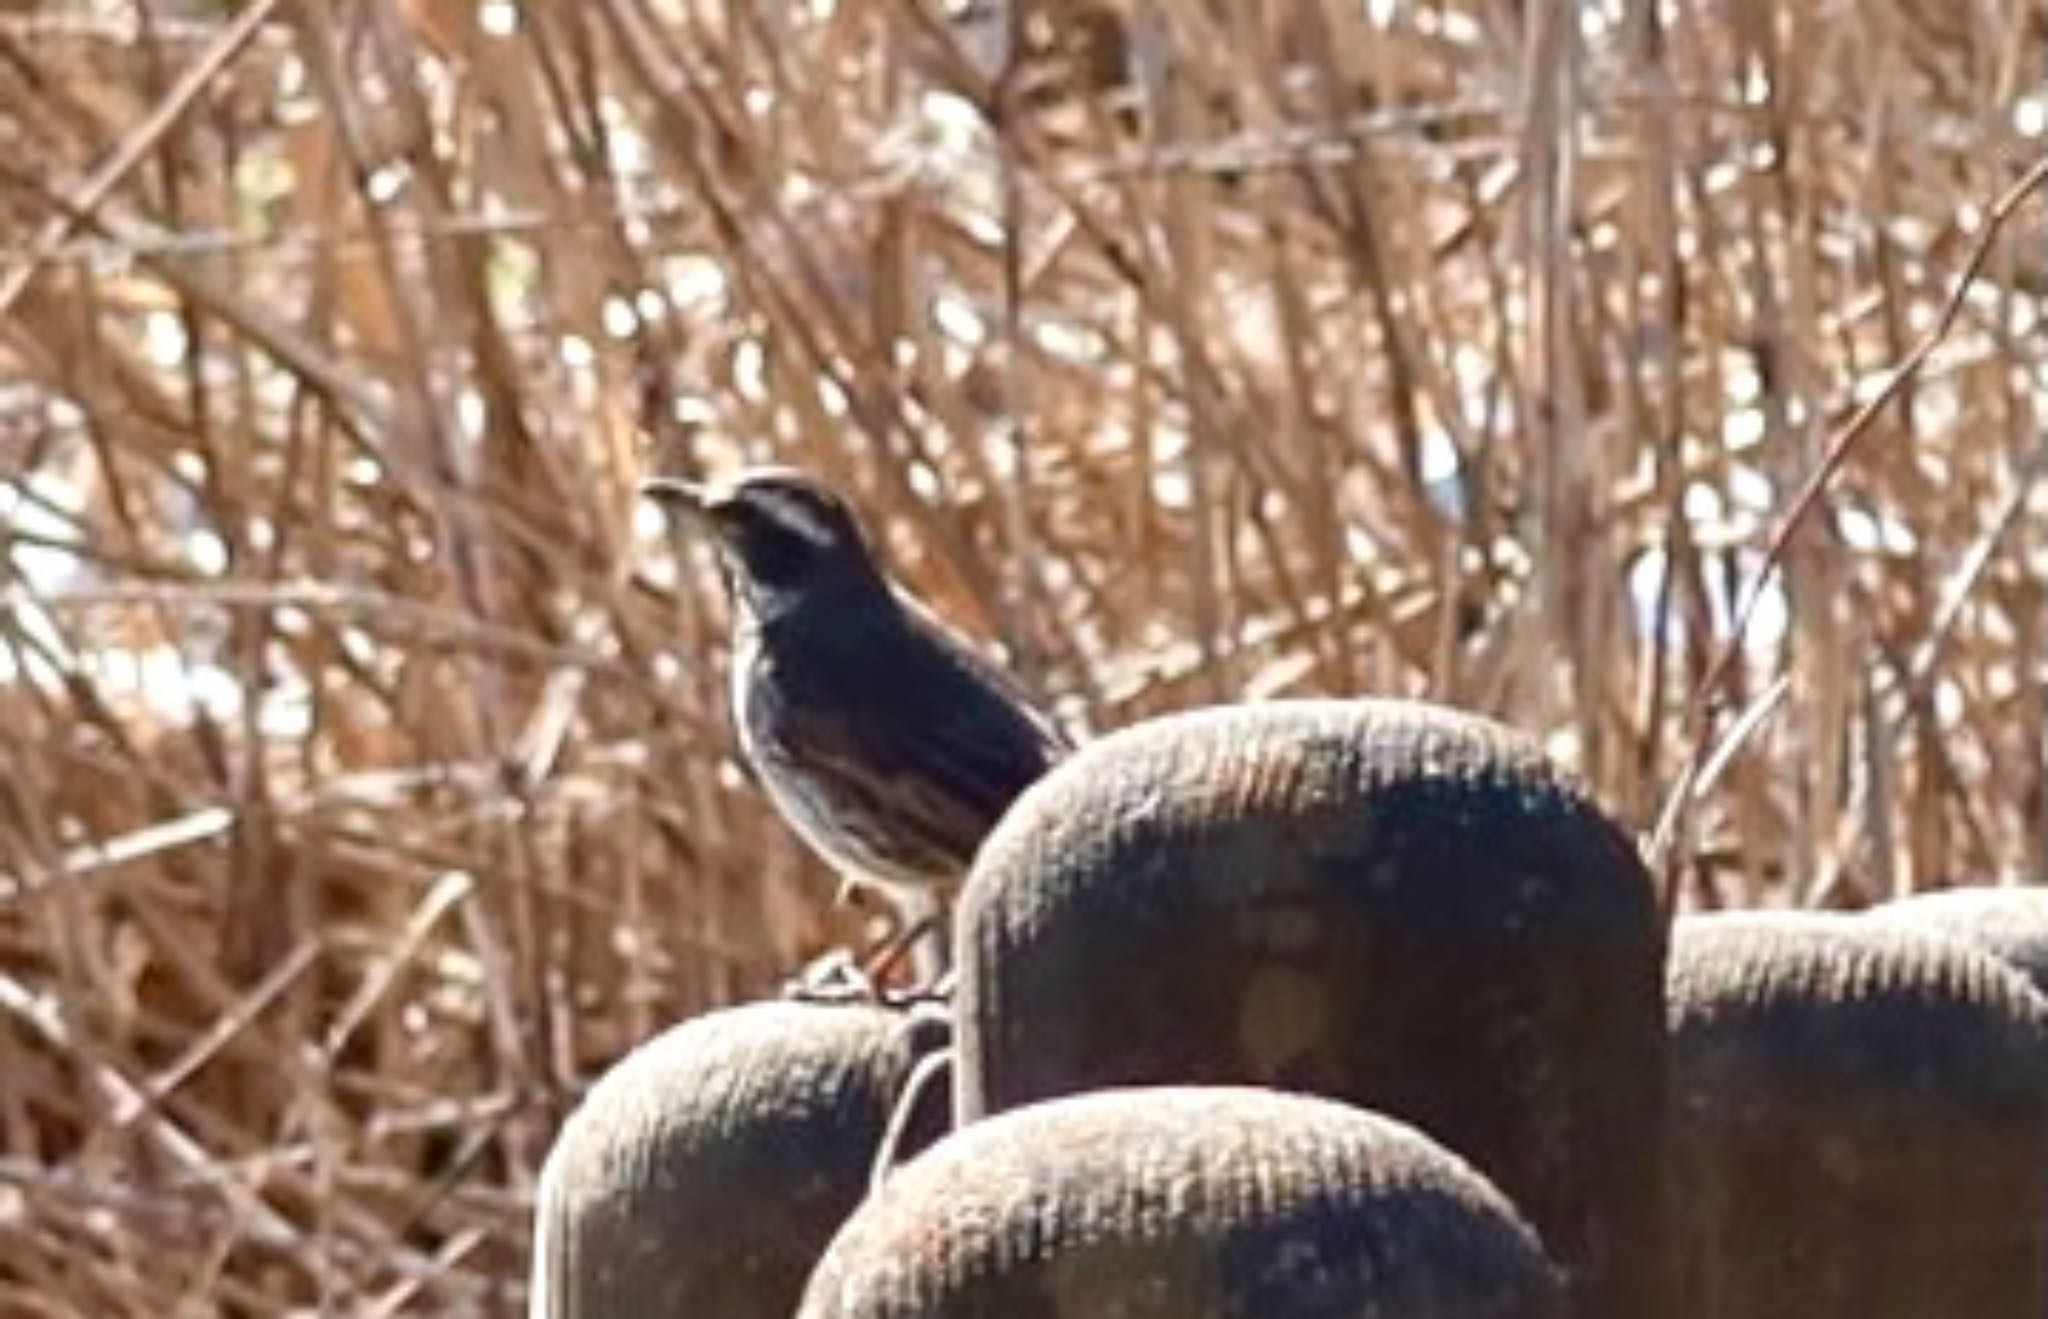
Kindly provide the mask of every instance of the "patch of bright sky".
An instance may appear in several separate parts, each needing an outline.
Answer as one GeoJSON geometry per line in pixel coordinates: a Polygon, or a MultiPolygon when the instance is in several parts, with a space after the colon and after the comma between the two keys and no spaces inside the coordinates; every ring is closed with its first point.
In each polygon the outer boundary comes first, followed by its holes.
{"type": "Polygon", "coordinates": [[[1371,537],[1364,529],[1354,524],[1347,523],[1342,530],[1346,553],[1355,566],[1375,562],[1379,556],[1378,549],[1371,537]]]}
{"type": "Polygon", "coordinates": [[[750,338],[739,342],[733,350],[732,365],[735,388],[742,397],[753,403],[765,403],[769,397],[767,381],[767,358],[765,349],[759,340],[750,338]]]}
{"type": "MultiPolygon", "coordinates": [[[[4,570],[0,572],[0,589],[17,598],[6,601],[14,622],[34,643],[61,655],[68,653],[51,618],[34,597],[56,593],[84,576],[78,557],[60,549],[18,544],[10,545],[4,570]]],[[[0,521],[17,533],[52,538],[65,537],[73,530],[67,522],[24,496],[21,488],[13,483],[0,484],[0,521]]],[[[59,507],[76,511],[80,501],[68,485],[41,474],[31,474],[23,482],[35,495],[59,507]]],[[[25,660],[34,671],[43,667],[31,651],[18,655],[12,646],[0,649],[0,685],[16,681],[21,675],[21,662],[25,660]]],[[[56,674],[37,671],[39,680],[54,681],[56,674]]]]}
{"type": "Polygon", "coordinates": [[[604,332],[615,341],[631,338],[639,329],[639,317],[633,303],[624,297],[613,295],[605,298],[600,317],[604,332]]]}
{"type": "Polygon", "coordinates": [[[2038,138],[2048,134],[2048,96],[2035,95],[2021,98],[2015,102],[2012,113],[2012,125],[2022,136],[2038,138]]]}
{"type": "Polygon", "coordinates": [[[701,396],[690,394],[677,394],[671,406],[671,413],[675,422],[686,427],[710,427],[717,423],[719,414],[714,404],[701,396]]]}
{"type": "Polygon", "coordinates": [[[499,38],[506,38],[515,34],[521,21],[518,5],[511,0],[483,0],[477,11],[478,28],[488,35],[499,38]]]}
{"type": "Polygon", "coordinates": [[[218,665],[206,662],[189,662],[169,646],[153,646],[141,651],[99,650],[83,657],[83,666],[104,695],[117,704],[136,703],[177,724],[191,723],[201,712],[217,721],[239,719],[243,708],[243,688],[233,675],[218,665]]]}
{"type": "Polygon", "coordinates": [[[1463,9],[1446,10],[1430,7],[1411,10],[1415,30],[1426,35],[1439,38],[1449,44],[1469,46],[1477,44],[1484,35],[1478,21],[1463,9]]]}
{"type": "MultiPolygon", "coordinates": [[[[1764,587],[1753,612],[1745,638],[1744,652],[1753,658],[1768,658],[1782,646],[1788,632],[1789,616],[1786,599],[1776,576],[1764,587]]],[[[1639,555],[1629,567],[1627,588],[1640,635],[1650,636],[1655,623],[1659,592],[1668,559],[1661,546],[1652,546],[1639,555]]],[[[1736,599],[1732,601],[1722,587],[1726,579],[1717,564],[1708,574],[1711,624],[1716,638],[1726,637],[1733,626],[1733,607],[1753,581],[1763,557],[1760,551],[1741,549],[1733,551],[1736,567],[1736,599]]],[[[1681,618],[1675,608],[1668,619],[1667,642],[1676,643],[1681,637],[1681,618]]]]}
{"type": "Polygon", "coordinates": [[[1718,528],[1725,516],[1724,503],[1718,487],[1703,481],[1693,481],[1688,484],[1681,498],[1681,512],[1687,521],[1697,527],[1718,528]]]}
{"type": "Polygon", "coordinates": [[[715,312],[723,309],[727,297],[728,283],[723,267],[711,258],[693,255],[670,258],[665,267],[665,289],[668,301],[681,311],[715,312]]]}
{"type": "MultiPolygon", "coordinates": [[[[44,504],[74,514],[83,512],[83,498],[71,484],[44,473],[31,473],[18,485],[12,482],[0,483],[0,521],[15,533],[46,539],[66,538],[75,532],[73,524],[44,504]]],[[[61,589],[80,580],[84,574],[77,556],[63,549],[18,544],[9,547],[10,576],[16,577],[33,592],[45,593],[61,589]]]]}
{"type": "Polygon", "coordinates": [[[182,538],[186,559],[196,572],[205,577],[218,577],[225,572],[229,559],[226,541],[210,528],[200,527],[190,531],[182,538]]]}
{"type": "Polygon", "coordinates": [[[1466,510],[1466,486],[1457,450],[1448,433],[1439,427],[1431,426],[1423,430],[1420,439],[1420,466],[1426,492],[1432,503],[1442,512],[1452,518],[1463,518],[1466,510]]]}
{"type": "Polygon", "coordinates": [[[1076,365],[1095,365],[1101,363],[1109,352],[1109,342],[1101,332],[1091,327],[1053,319],[1043,319],[1032,322],[1029,333],[1036,346],[1051,356],[1076,365]]]}
{"type": "Polygon", "coordinates": [[[482,439],[487,415],[487,408],[480,391],[466,386],[457,392],[454,402],[455,419],[459,438],[472,443],[482,439]]]}
{"type": "Polygon", "coordinates": [[[402,190],[409,177],[409,167],[401,163],[382,165],[371,173],[365,189],[370,200],[374,203],[381,205],[394,199],[402,190]]]}
{"type": "Polygon", "coordinates": [[[983,77],[992,79],[998,77],[1009,62],[1010,26],[1010,6],[1005,3],[996,3],[950,0],[946,7],[946,18],[956,47],[983,77]]]}
{"type": "Polygon", "coordinates": [[[1735,407],[1724,414],[1721,426],[1721,437],[1724,447],[1731,452],[1741,452],[1761,443],[1767,428],[1766,419],[1761,409],[1754,407],[1735,407]]]}
{"type": "Polygon", "coordinates": [[[1935,683],[1934,700],[1937,719],[1942,726],[1951,727],[1959,723],[1967,707],[1967,699],[1959,684],[1952,677],[1944,676],[1935,683]]]}
{"type": "Polygon", "coordinates": [[[947,337],[970,348],[979,347],[988,337],[987,322],[969,302],[950,292],[942,292],[932,299],[931,311],[934,322],[947,337]]]}
{"type": "Polygon", "coordinates": [[[1836,512],[1836,523],[1843,540],[1851,549],[1868,553],[1880,552],[1899,555],[1911,555],[1917,551],[1918,541],[1911,528],[1894,517],[1860,508],[1844,506],[1836,512]]]}
{"type": "Polygon", "coordinates": [[[1178,467],[1160,467],[1154,471],[1151,484],[1153,498],[1161,507],[1169,509],[1186,509],[1192,503],[1192,485],[1188,474],[1178,467]]]}
{"type": "Polygon", "coordinates": [[[1552,760],[1567,766],[1581,765],[1582,741],[1576,725],[1566,725],[1551,729],[1543,737],[1544,752],[1552,760]]]}
{"type": "MultiPolygon", "coordinates": [[[[1001,232],[991,213],[995,196],[993,191],[995,157],[991,149],[989,131],[981,111],[969,100],[943,91],[927,91],[918,98],[917,132],[909,146],[919,170],[935,185],[955,188],[979,185],[979,191],[969,195],[984,203],[959,218],[973,226],[994,226],[997,239],[1001,232]]],[[[977,228],[976,237],[984,237],[977,228]]]]}
{"type": "Polygon", "coordinates": [[[187,337],[183,320],[176,312],[158,309],[147,314],[143,322],[143,349],[146,356],[156,365],[167,368],[176,367],[184,362],[188,348],[187,337]]]}
{"type": "Polygon", "coordinates": [[[1598,3],[1583,3],[1578,8],[1580,33],[1589,42],[1598,40],[1619,29],[1624,19],[1623,7],[1615,0],[1602,0],[1598,3]]]}
{"type": "Polygon", "coordinates": [[[1470,344],[1459,344],[1452,352],[1450,362],[1465,425],[1476,428],[1486,424],[1489,395],[1496,380],[1497,373],[1494,361],[1487,353],[1470,344]]]}
{"type": "Polygon", "coordinates": [[[503,316],[510,322],[522,322],[526,318],[521,302],[540,277],[539,253],[532,245],[500,235],[488,244],[485,277],[488,294],[503,316]]]}
{"type": "Polygon", "coordinates": [[[600,96],[597,107],[606,127],[605,140],[609,149],[611,167],[619,174],[631,178],[638,178],[648,173],[652,164],[652,153],[646,140],[640,132],[632,111],[615,97],[600,96]]]}
{"type": "Polygon", "coordinates": [[[1769,512],[1775,505],[1775,489],[1771,481],[1754,467],[1738,464],[1730,467],[1727,484],[1727,493],[1738,516],[1737,521],[1746,525],[1754,525],[1749,520],[1739,517],[1742,513],[1761,514],[1769,512]]]}
{"type": "MultiPolygon", "coordinates": [[[[14,621],[30,641],[66,663],[78,665],[111,703],[140,707],[171,723],[187,723],[201,710],[216,719],[239,718],[244,706],[243,687],[234,672],[210,661],[194,660],[166,644],[137,649],[100,648],[74,654],[41,598],[59,598],[88,581],[92,574],[78,557],[60,548],[13,544],[0,577],[14,621]]],[[[46,473],[32,473],[19,483],[0,483],[0,522],[15,532],[56,540],[74,534],[74,526],[42,504],[76,513],[83,512],[83,496],[73,485],[46,473]]],[[[267,736],[296,737],[310,727],[310,703],[303,684],[283,684],[266,690],[258,724],[267,736]]],[[[186,534],[181,545],[187,560],[198,574],[214,578],[226,570],[227,546],[217,533],[202,526],[186,534]]],[[[0,685],[22,680],[25,660],[32,680],[53,685],[60,679],[33,653],[0,647],[0,685]]]]}

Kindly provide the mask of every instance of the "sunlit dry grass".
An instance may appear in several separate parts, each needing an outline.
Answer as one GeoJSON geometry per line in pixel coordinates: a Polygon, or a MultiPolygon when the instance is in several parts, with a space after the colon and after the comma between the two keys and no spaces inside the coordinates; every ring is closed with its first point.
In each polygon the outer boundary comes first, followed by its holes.
{"type": "Polygon", "coordinates": [[[556,1122],[592,1070],[667,1020],[763,989],[847,930],[829,886],[732,766],[723,706],[723,600],[701,548],[675,555],[631,494],[640,475],[776,458],[830,475],[881,527],[899,573],[994,645],[1074,727],[1102,729],[1193,702],[1302,693],[1414,693],[1490,711],[1541,734],[1647,836],[1684,901],[1855,904],[1918,885],[2048,873],[2048,229],[2034,185],[2048,141],[2048,4],[1673,5],[996,3],[958,20],[934,0],[205,3],[52,2],[0,14],[0,1290],[0,1312],[67,1314],[510,1311],[519,1303],[530,1181],[556,1122]],[[1834,443],[1844,459],[1764,580],[1765,551],[1834,443]]]}

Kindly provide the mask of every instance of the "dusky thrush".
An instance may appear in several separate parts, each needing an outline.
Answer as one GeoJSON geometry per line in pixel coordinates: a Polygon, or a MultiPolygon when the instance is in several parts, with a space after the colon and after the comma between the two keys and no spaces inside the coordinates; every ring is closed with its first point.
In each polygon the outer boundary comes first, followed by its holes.
{"type": "Polygon", "coordinates": [[[879,888],[908,912],[957,889],[984,838],[1016,797],[1070,748],[1054,724],[1027,702],[1006,677],[887,577],[846,502],[817,481],[789,469],[753,468],[709,485],[661,477],[643,483],[644,495],[708,529],[718,550],[734,605],[731,705],[741,751],[783,819],[850,885],[879,888]]]}

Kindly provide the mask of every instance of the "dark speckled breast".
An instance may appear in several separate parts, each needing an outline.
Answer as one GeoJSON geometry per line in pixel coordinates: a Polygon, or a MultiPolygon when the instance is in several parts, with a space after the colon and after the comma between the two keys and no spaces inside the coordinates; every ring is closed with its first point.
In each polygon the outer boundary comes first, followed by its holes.
{"type": "Polygon", "coordinates": [[[849,876],[892,886],[957,886],[982,841],[1013,800],[1066,750],[1062,738],[968,648],[912,608],[836,610],[819,600],[764,627],[744,626],[735,653],[733,703],[741,745],[782,814],[811,846],[849,876]]]}

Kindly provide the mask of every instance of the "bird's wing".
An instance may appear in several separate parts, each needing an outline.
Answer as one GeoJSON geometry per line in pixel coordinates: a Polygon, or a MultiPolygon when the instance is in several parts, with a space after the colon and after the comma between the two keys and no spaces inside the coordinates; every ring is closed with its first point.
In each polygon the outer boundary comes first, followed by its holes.
{"type": "Polygon", "coordinates": [[[968,680],[982,684],[1010,705],[1035,731],[1049,762],[1060,759],[1075,748],[1073,742],[1049,716],[1040,710],[1007,670],[989,660],[973,642],[953,630],[921,601],[899,590],[896,597],[914,633],[924,633],[948,659],[954,662],[968,680]]]}
{"type": "Polygon", "coordinates": [[[1018,794],[1044,773],[1068,748],[1051,725],[965,658],[969,653],[950,644],[939,650],[911,646],[895,666],[875,672],[838,700],[808,704],[803,719],[777,719],[777,746],[759,748],[805,779],[811,792],[855,850],[870,854],[879,869],[894,869],[902,877],[956,878],[965,871],[980,843],[1018,794]]]}

